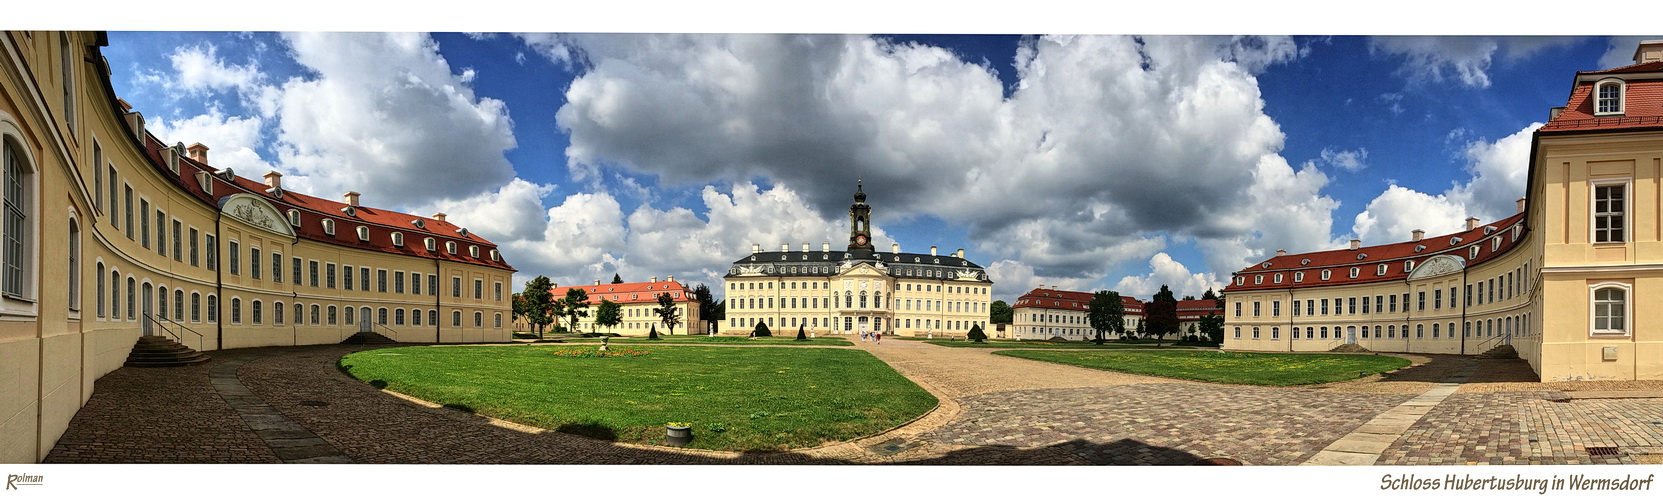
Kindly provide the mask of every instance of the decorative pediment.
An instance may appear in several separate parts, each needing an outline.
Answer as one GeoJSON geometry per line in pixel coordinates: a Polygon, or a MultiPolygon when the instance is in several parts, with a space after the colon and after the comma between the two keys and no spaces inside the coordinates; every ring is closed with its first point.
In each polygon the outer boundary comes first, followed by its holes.
{"type": "Polygon", "coordinates": [[[768,267],[764,265],[739,265],[737,274],[743,276],[754,276],[765,275],[768,267]]]}
{"type": "Polygon", "coordinates": [[[296,235],[281,212],[266,201],[256,196],[244,193],[238,193],[220,199],[219,208],[222,213],[247,225],[292,238],[296,235]]]}
{"type": "Polygon", "coordinates": [[[961,280],[978,280],[982,279],[982,273],[978,271],[968,270],[954,270],[954,279],[961,280]]]}
{"type": "Polygon", "coordinates": [[[1407,279],[1412,281],[1433,278],[1461,272],[1465,267],[1465,260],[1457,256],[1449,255],[1438,255],[1430,258],[1417,266],[1409,275],[1407,279]]]}

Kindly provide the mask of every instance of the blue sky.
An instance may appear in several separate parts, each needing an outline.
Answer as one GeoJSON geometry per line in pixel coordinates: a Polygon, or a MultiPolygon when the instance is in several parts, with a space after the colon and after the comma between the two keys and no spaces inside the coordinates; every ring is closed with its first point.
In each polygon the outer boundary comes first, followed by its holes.
{"type": "Polygon", "coordinates": [[[1356,237],[1371,245],[1406,239],[1410,230],[1454,231],[1466,217],[1505,218],[1522,192],[1529,132],[1567,97],[1572,72],[1623,65],[1639,37],[1518,37],[850,35],[217,32],[113,31],[106,51],[115,88],[166,141],[208,144],[213,163],[252,178],[277,169],[288,187],[330,198],[350,189],[364,193],[364,203],[425,214],[439,211],[501,245],[520,282],[542,273],[561,283],[668,276],[716,287],[727,266],[757,243],[767,249],[847,240],[847,208],[856,178],[865,178],[881,250],[898,241],[903,251],[957,250],[990,270],[999,300],[1043,284],[1078,290],[1112,289],[1146,298],[1163,283],[1194,296],[1281,248],[1298,253],[1335,248],[1356,237]]]}

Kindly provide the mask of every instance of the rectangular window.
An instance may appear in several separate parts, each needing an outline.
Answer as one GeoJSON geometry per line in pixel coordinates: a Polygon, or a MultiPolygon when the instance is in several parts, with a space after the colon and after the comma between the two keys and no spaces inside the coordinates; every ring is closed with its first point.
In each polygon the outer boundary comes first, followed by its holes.
{"type": "Polygon", "coordinates": [[[1485,297],[1487,302],[1496,302],[1497,289],[1495,279],[1491,278],[1492,279],[1487,280],[1489,290],[1489,294],[1485,297]]]}
{"type": "Polygon", "coordinates": [[[364,291],[369,291],[370,281],[370,268],[366,267],[360,267],[359,271],[360,271],[359,277],[360,289],[364,291]]]}
{"type": "Polygon", "coordinates": [[[228,243],[229,252],[228,253],[229,260],[228,261],[229,267],[228,272],[232,275],[236,275],[240,274],[240,255],[239,242],[233,240],[228,243]]]}
{"type": "Polygon", "coordinates": [[[353,266],[343,266],[343,290],[354,290],[354,284],[355,278],[353,266]]]}
{"type": "Polygon", "coordinates": [[[336,288],[337,268],[335,263],[327,263],[325,266],[326,273],[325,278],[325,287],[332,289],[336,288]]]}
{"type": "Polygon", "coordinates": [[[474,285],[474,299],[483,299],[483,280],[475,279],[473,283],[474,285]]]}
{"type": "Polygon", "coordinates": [[[308,260],[308,284],[312,287],[319,287],[319,262],[314,260],[308,260]]]}
{"type": "Polygon", "coordinates": [[[195,228],[190,228],[189,232],[190,236],[189,247],[189,264],[192,266],[199,266],[199,246],[200,232],[195,228]]]}
{"type": "Polygon", "coordinates": [[[1371,304],[1370,297],[1364,296],[1362,299],[1362,313],[1366,315],[1371,313],[1371,304]]]}
{"type": "Polygon", "coordinates": [[[1626,226],[1624,217],[1626,210],[1625,192],[1626,184],[1594,185],[1594,191],[1592,212],[1593,216],[1593,242],[1598,243],[1626,242],[1624,231],[1626,226]]]}
{"type": "Polygon", "coordinates": [[[422,274],[413,272],[411,274],[411,294],[418,295],[422,295],[422,274]]]}
{"type": "Polygon", "coordinates": [[[123,213],[124,229],[126,237],[130,240],[134,239],[133,224],[133,191],[130,185],[124,185],[123,213]]]}
{"type": "Polygon", "coordinates": [[[182,239],[182,222],[178,220],[172,220],[172,252],[173,260],[179,262],[183,262],[182,239]]]}
{"type": "Polygon", "coordinates": [[[1469,307],[1473,305],[1473,284],[1467,284],[1465,288],[1465,306],[1469,306],[1469,307]]]}
{"type": "Polygon", "coordinates": [[[1393,313],[1397,312],[1397,297],[1395,294],[1389,297],[1389,305],[1388,312],[1393,313]]]}
{"type": "Polygon", "coordinates": [[[1312,316],[1316,315],[1315,310],[1315,303],[1313,299],[1308,299],[1305,301],[1306,307],[1306,316],[1312,316]]]}
{"type": "Polygon", "coordinates": [[[428,294],[431,296],[436,296],[439,294],[438,279],[438,275],[428,275],[428,294]]]}
{"type": "Polygon", "coordinates": [[[207,270],[218,270],[218,263],[217,240],[215,235],[208,233],[205,237],[205,244],[206,266],[207,270]]]}
{"type": "Polygon", "coordinates": [[[387,271],[383,269],[376,269],[377,283],[377,292],[382,293],[386,293],[388,284],[387,271]]]}
{"type": "Polygon", "coordinates": [[[1426,291],[1417,291],[1417,311],[1424,311],[1426,307],[1426,291]]]}
{"type": "Polygon", "coordinates": [[[1433,309],[1440,309],[1443,301],[1442,290],[1436,288],[1433,292],[1433,309]]]}
{"type": "Polygon", "coordinates": [[[1328,299],[1320,299],[1320,310],[1322,315],[1329,315],[1329,306],[1328,299]]]}
{"type": "MultiPolygon", "coordinates": [[[[461,277],[453,277],[452,284],[452,297],[457,298],[461,298],[461,291],[462,281],[461,277]]],[[[1238,306],[1238,317],[1239,315],[1239,304],[1238,306]]]]}
{"type": "Polygon", "coordinates": [[[271,280],[278,283],[282,282],[283,272],[282,264],[283,262],[283,257],[281,253],[277,252],[272,252],[271,257],[272,268],[271,273],[271,280]]]}
{"type": "MultiPolygon", "coordinates": [[[[1253,302],[1253,316],[1257,317],[1261,316],[1261,303],[1257,301],[1253,302]]],[[[476,285],[478,282],[476,280],[476,285]]]]}
{"type": "Polygon", "coordinates": [[[141,246],[146,249],[151,248],[150,235],[150,222],[148,216],[150,209],[149,200],[140,200],[139,218],[142,224],[140,231],[140,238],[141,246]]]}
{"type": "Polygon", "coordinates": [[[114,227],[119,227],[117,211],[117,201],[118,201],[116,189],[117,181],[117,172],[113,166],[107,168],[107,176],[109,189],[108,194],[109,205],[105,207],[110,215],[110,224],[114,227]]]}
{"type": "Polygon", "coordinates": [[[256,247],[250,247],[250,254],[249,264],[250,270],[250,277],[253,279],[262,279],[261,250],[256,247]]]}
{"type": "Polygon", "coordinates": [[[1408,312],[1410,294],[1406,292],[1401,295],[1401,300],[1404,308],[1404,312],[1408,312]]]}
{"type": "MultiPolygon", "coordinates": [[[[494,282],[493,285],[494,285],[493,300],[497,302],[501,302],[503,293],[503,283],[499,282],[494,282]]],[[[1272,303],[1277,305],[1276,309],[1279,311],[1279,303],[1272,303]]],[[[1279,316],[1279,312],[1275,314],[1279,316]]]]}
{"type": "Polygon", "coordinates": [[[1349,297],[1348,300],[1348,314],[1354,315],[1357,314],[1357,297],[1349,297]]]}
{"type": "Polygon", "coordinates": [[[166,228],[166,215],[158,209],[155,214],[156,232],[156,242],[158,253],[164,257],[168,255],[167,247],[166,228]]]}
{"type": "Polygon", "coordinates": [[[303,260],[299,257],[294,257],[291,259],[293,283],[297,286],[301,285],[303,282],[303,275],[304,269],[303,260]]]}
{"type": "MultiPolygon", "coordinates": [[[[1280,301],[1272,301],[1272,317],[1279,317],[1281,312],[1280,307],[1280,301]]],[[[501,284],[497,282],[497,291],[500,293],[501,284]]]]}
{"type": "Polygon", "coordinates": [[[1448,307],[1453,309],[1457,307],[1457,292],[1458,288],[1453,286],[1448,289],[1449,296],[1448,307]]]}
{"type": "Polygon", "coordinates": [[[406,274],[402,271],[393,271],[394,285],[394,293],[403,294],[405,291],[406,274]]]}

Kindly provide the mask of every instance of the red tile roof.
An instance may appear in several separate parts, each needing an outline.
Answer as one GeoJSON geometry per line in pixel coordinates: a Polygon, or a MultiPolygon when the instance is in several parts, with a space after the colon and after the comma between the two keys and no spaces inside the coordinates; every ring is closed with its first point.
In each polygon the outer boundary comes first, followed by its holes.
{"type": "Polygon", "coordinates": [[[598,305],[602,299],[623,304],[656,303],[658,294],[671,293],[673,302],[697,302],[691,291],[683,283],[672,281],[661,281],[659,282],[643,282],[612,284],[564,286],[551,289],[551,293],[555,300],[563,299],[571,288],[583,289],[587,294],[592,305],[598,305]]]}
{"type": "MultiPolygon", "coordinates": [[[[1089,303],[1095,293],[1059,290],[1039,287],[1019,297],[1011,307],[1032,307],[1052,309],[1061,309],[1085,311],[1089,309],[1089,303]]],[[[1142,316],[1144,304],[1136,298],[1128,296],[1121,296],[1124,314],[1142,316]]]]}
{"type": "Polygon", "coordinates": [[[1663,62],[1651,62],[1600,71],[1578,72],[1568,102],[1559,115],[1539,129],[1544,132],[1562,132],[1663,127],[1663,62]],[[1604,78],[1588,78],[1607,75],[1625,79],[1625,94],[1623,100],[1623,113],[1618,115],[1595,116],[1593,93],[1594,86],[1604,78]]]}
{"type": "Polygon", "coordinates": [[[1424,238],[1418,242],[1404,242],[1365,247],[1354,250],[1347,249],[1278,256],[1237,272],[1235,278],[1226,289],[1225,293],[1260,290],[1275,290],[1382,282],[1406,279],[1411,270],[1406,270],[1403,263],[1412,261],[1418,263],[1434,256],[1447,254],[1462,258],[1469,267],[1504,254],[1524,240],[1522,232],[1515,240],[1513,236],[1513,227],[1523,228],[1524,213],[1519,213],[1491,224],[1456,233],[1424,238]],[[1325,270],[1332,272],[1330,278],[1324,281],[1320,273],[1325,270]],[[1382,264],[1387,264],[1386,273],[1380,275],[1377,267],[1382,264]],[[1479,249],[1477,257],[1473,257],[1469,250],[1476,245],[1479,249]],[[1358,269],[1357,278],[1349,277],[1352,268],[1358,269]],[[1500,238],[1500,247],[1492,247],[1492,240],[1500,238]],[[1304,273],[1302,281],[1295,281],[1295,273],[1304,273]],[[1281,274],[1280,283],[1274,278],[1281,274]]]}
{"type": "MultiPolygon", "coordinates": [[[[238,176],[228,183],[221,175],[223,171],[180,155],[178,178],[168,177],[180,188],[208,204],[217,206],[221,199],[236,194],[250,194],[258,196],[284,212],[292,208],[300,211],[301,225],[293,228],[301,238],[346,247],[425,258],[453,261],[514,271],[504,260],[491,261],[490,251],[496,249],[496,245],[474,233],[459,234],[461,227],[445,221],[364,206],[356,207],[354,217],[342,212],[348,204],[319,198],[284,189],[279,197],[269,192],[266,183],[238,176]],[[205,193],[196,178],[198,171],[212,174],[212,194],[205,193]],[[361,241],[356,234],[356,226],[368,226],[370,234],[369,241],[361,241]],[[335,235],[329,235],[323,230],[322,219],[335,220],[335,235]],[[404,245],[398,246],[392,243],[392,232],[404,233],[404,245]],[[435,239],[435,251],[427,252],[424,240],[427,236],[435,239]],[[456,242],[459,250],[453,254],[445,251],[447,242],[456,242]],[[479,246],[479,258],[470,257],[468,246],[479,246]],[[419,220],[425,227],[417,228],[414,222],[419,220]]],[[[146,133],[146,153],[162,173],[169,174],[166,164],[166,146],[154,136],[146,133]]]]}

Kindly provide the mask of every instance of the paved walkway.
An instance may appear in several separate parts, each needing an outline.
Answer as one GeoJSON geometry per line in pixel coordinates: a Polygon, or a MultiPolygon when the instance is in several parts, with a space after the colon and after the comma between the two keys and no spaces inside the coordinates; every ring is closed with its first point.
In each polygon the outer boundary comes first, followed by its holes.
{"type": "Polygon", "coordinates": [[[619,444],[523,426],[399,397],[348,377],[335,366],[339,358],[364,346],[315,346],[219,351],[209,364],[167,369],[121,369],[97,380],[95,393],[45,460],[51,462],[276,463],[290,461],[380,463],[717,464],[1189,464],[1205,458],[1229,457],[1251,465],[1305,464],[1350,439],[1371,434],[1379,436],[1367,451],[1375,464],[1646,463],[1663,451],[1663,383],[1543,384],[1516,382],[1522,362],[1482,360],[1468,384],[1441,385],[1470,366],[1471,357],[1413,355],[1414,367],[1357,381],[1298,388],[1265,388],[1189,382],[1096,370],[995,355],[989,349],[951,348],[895,339],[878,344],[857,342],[853,348],[868,351],[939,397],[942,406],[913,422],[880,435],[812,449],[769,453],[730,453],[619,444]],[[1588,446],[1617,447],[1615,455],[1589,456],[1588,446]],[[1409,409],[1424,415],[1407,421],[1409,409]]]}
{"type": "Polygon", "coordinates": [[[1301,465],[1374,465],[1386,449],[1397,441],[1427,413],[1459,388],[1478,368],[1478,359],[1472,359],[1458,372],[1448,380],[1378,415],[1350,433],[1330,444],[1301,465]]]}

